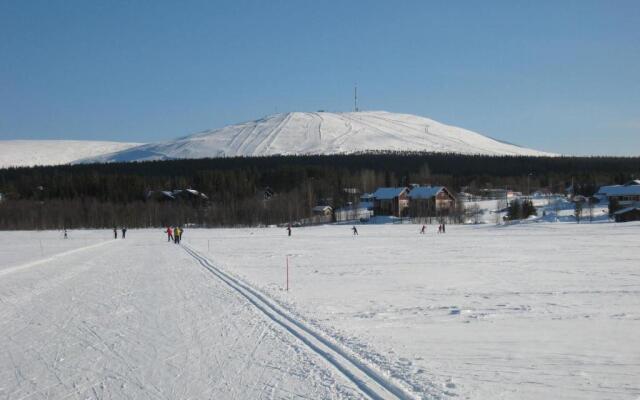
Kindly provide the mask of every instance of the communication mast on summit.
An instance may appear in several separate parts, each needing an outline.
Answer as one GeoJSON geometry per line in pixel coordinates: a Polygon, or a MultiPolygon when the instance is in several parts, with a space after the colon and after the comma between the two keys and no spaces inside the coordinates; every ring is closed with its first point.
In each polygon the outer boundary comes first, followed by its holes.
{"type": "Polygon", "coordinates": [[[354,112],[358,112],[357,99],[357,85],[358,84],[354,85],[354,112]]]}

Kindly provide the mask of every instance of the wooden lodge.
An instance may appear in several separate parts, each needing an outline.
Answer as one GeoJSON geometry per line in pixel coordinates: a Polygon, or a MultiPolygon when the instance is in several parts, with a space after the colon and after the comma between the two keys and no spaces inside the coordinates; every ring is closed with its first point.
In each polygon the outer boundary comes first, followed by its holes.
{"type": "Polygon", "coordinates": [[[383,215],[401,217],[408,215],[409,199],[408,195],[409,189],[405,187],[380,187],[372,194],[373,200],[373,207],[374,215],[383,215]]]}
{"type": "Polygon", "coordinates": [[[410,212],[411,216],[426,216],[445,215],[455,209],[456,199],[454,195],[444,186],[417,186],[412,188],[408,195],[410,202],[410,212]]]}

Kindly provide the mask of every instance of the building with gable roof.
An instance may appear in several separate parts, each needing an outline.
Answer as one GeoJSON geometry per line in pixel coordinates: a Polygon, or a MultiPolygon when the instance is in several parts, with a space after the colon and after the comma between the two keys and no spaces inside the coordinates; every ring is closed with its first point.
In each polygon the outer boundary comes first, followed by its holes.
{"type": "Polygon", "coordinates": [[[609,202],[616,201],[623,206],[631,206],[635,204],[640,204],[640,180],[633,180],[621,185],[615,185],[603,186],[598,189],[598,191],[594,196],[598,198],[606,198],[609,202]]]}
{"type": "Polygon", "coordinates": [[[374,215],[386,215],[400,217],[406,216],[408,214],[409,200],[408,194],[410,190],[406,187],[380,187],[372,194],[374,215]]]}
{"type": "Polygon", "coordinates": [[[411,216],[432,216],[446,214],[455,209],[456,203],[456,198],[445,186],[414,186],[408,194],[410,201],[410,212],[411,216]]]}

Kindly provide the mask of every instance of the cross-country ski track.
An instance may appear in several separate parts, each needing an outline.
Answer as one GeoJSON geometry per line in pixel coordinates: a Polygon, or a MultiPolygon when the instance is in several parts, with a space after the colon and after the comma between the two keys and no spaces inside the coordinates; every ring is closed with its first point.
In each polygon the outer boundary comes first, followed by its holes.
{"type": "Polygon", "coordinates": [[[18,262],[0,268],[0,399],[172,399],[179,398],[260,399],[298,398],[317,399],[404,399],[415,398],[387,378],[281,309],[274,302],[243,282],[222,271],[186,243],[180,246],[164,242],[155,234],[139,234],[125,240],[108,240],[110,233],[103,233],[99,243],[86,246],[81,240],[61,242],[72,248],[47,257],[26,255],[18,262]]]}
{"type": "Polygon", "coordinates": [[[232,277],[213,265],[209,260],[188,246],[184,246],[185,250],[190,254],[205,268],[243,296],[266,316],[290,333],[319,355],[351,381],[365,394],[372,399],[376,400],[389,399],[411,399],[415,398],[387,378],[371,368],[362,361],[351,355],[300,321],[295,319],[273,302],[245,283],[232,277]]]}
{"type": "Polygon", "coordinates": [[[65,399],[419,399],[427,400],[466,399],[532,400],[554,398],[573,400],[632,399],[640,397],[640,342],[636,336],[640,326],[640,276],[637,251],[640,223],[617,224],[534,223],[511,226],[451,226],[440,235],[431,224],[423,235],[415,224],[362,225],[354,238],[350,226],[336,225],[294,229],[291,237],[282,228],[187,229],[182,245],[170,243],[162,229],[131,229],[124,240],[109,230],[70,230],[66,240],[62,231],[5,231],[0,246],[0,400],[65,399]]]}

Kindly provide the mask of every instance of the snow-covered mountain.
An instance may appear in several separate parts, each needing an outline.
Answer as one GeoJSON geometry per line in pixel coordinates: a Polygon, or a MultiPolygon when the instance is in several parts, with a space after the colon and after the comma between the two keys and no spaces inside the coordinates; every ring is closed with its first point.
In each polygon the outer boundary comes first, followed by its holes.
{"type": "Polygon", "coordinates": [[[551,156],[555,154],[530,149],[499,141],[462,128],[447,125],[419,116],[378,111],[374,112],[340,113],[318,112],[296,112],[272,115],[258,120],[206,131],[174,140],[147,144],[108,154],[86,159],[80,162],[103,162],[215,157],[308,154],[329,154],[374,151],[410,151],[443,152],[467,154],[551,156]]]}
{"type": "Polygon", "coordinates": [[[79,159],[87,158],[123,150],[140,145],[140,143],[131,143],[100,141],[47,140],[4,140],[0,142],[0,168],[13,167],[25,167],[37,165],[53,165],[70,163],[79,159]]]}
{"type": "Polygon", "coordinates": [[[15,166],[52,165],[74,163],[133,161],[218,157],[308,154],[345,154],[372,151],[416,151],[470,154],[551,156],[555,154],[530,149],[499,141],[462,128],[447,125],[419,116],[378,111],[374,112],[340,113],[318,112],[296,112],[272,115],[258,120],[206,131],[169,141],[146,144],[98,141],[44,140],[16,140],[0,141],[0,168],[15,166]]]}

